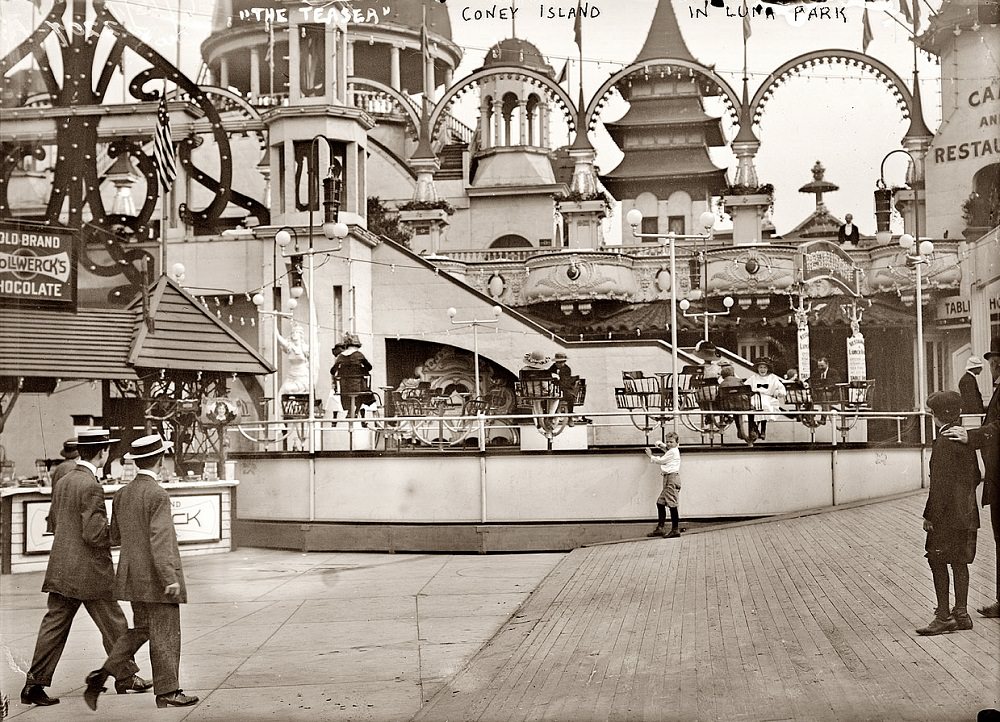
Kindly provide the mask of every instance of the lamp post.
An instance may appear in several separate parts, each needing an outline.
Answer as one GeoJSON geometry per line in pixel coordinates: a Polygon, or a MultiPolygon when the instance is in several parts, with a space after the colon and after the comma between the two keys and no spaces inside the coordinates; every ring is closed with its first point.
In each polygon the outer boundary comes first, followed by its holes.
{"type": "MultiPolygon", "coordinates": [[[[282,258],[292,259],[293,264],[300,264],[302,256],[308,258],[307,273],[309,345],[308,367],[309,377],[308,390],[309,452],[315,451],[315,440],[312,432],[315,421],[316,344],[314,340],[315,327],[313,320],[315,313],[315,270],[314,255],[340,252],[344,240],[349,234],[349,226],[339,221],[342,164],[339,159],[331,157],[327,173],[322,180],[324,215],[322,230],[327,240],[340,240],[336,248],[316,250],[313,243],[315,200],[319,198],[317,165],[319,161],[319,153],[317,149],[316,163],[310,163],[308,178],[309,187],[308,202],[308,246],[306,250],[300,249],[298,236],[293,228],[286,226],[279,228],[274,237],[275,243],[280,247],[282,258]],[[292,248],[291,253],[285,253],[290,244],[292,248]]],[[[300,285],[289,289],[293,300],[301,297],[303,290],[300,285]]],[[[311,147],[317,148],[317,141],[326,140],[324,135],[316,135],[311,140],[311,147]]],[[[296,270],[301,273],[301,266],[296,270]]]]}
{"type": "Polygon", "coordinates": [[[672,375],[672,412],[676,429],[679,397],[677,338],[677,314],[676,263],[675,244],[677,240],[697,239],[706,240],[711,237],[715,219],[714,213],[707,211],[703,212],[699,218],[699,222],[706,232],[698,235],[680,235],[672,233],[663,234],[655,233],[642,233],[638,230],[644,217],[640,210],[634,208],[626,214],[626,220],[631,227],[633,237],[643,239],[655,239],[661,243],[669,246],[670,268],[670,308],[672,375]]]}
{"type": "Polygon", "coordinates": [[[684,316],[690,318],[695,318],[704,317],[704,339],[708,341],[709,329],[709,320],[711,317],[728,315],[735,302],[733,298],[727,295],[723,298],[724,311],[708,312],[706,303],[706,310],[702,312],[692,313],[687,313],[692,303],[686,298],[681,300],[679,304],[684,316]]]}
{"type": "MultiPolygon", "coordinates": [[[[919,241],[909,234],[903,234],[899,240],[899,244],[906,253],[907,260],[913,264],[915,269],[915,299],[917,322],[916,326],[917,332],[916,340],[917,346],[917,411],[922,411],[924,407],[926,398],[926,384],[925,351],[923,337],[923,326],[922,305],[923,301],[922,284],[922,267],[930,262],[927,257],[934,252],[934,244],[929,240],[919,241]]],[[[921,422],[921,444],[925,439],[925,428],[921,422]]]]}
{"type": "MultiPolygon", "coordinates": [[[[926,366],[923,336],[923,319],[922,266],[929,263],[927,256],[933,253],[934,247],[930,240],[921,241],[919,234],[919,189],[914,182],[913,193],[914,212],[913,217],[914,234],[905,233],[900,236],[898,243],[905,251],[907,260],[915,266],[915,281],[917,381],[916,388],[916,405],[918,411],[923,412],[926,396],[926,366]]],[[[880,167],[880,178],[877,184],[876,196],[876,216],[880,210],[879,205],[891,204],[892,191],[887,188],[884,176],[884,167],[888,158],[897,153],[905,154],[915,166],[916,160],[910,152],[904,149],[894,149],[883,157],[880,167]]],[[[885,229],[878,229],[876,236],[880,243],[888,243],[892,235],[884,222],[885,229]]],[[[921,445],[925,442],[926,433],[923,422],[920,426],[920,435],[921,445]]],[[[882,208],[884,214],[888,209],[882,208]]]]}
{"type": "Polygon", "coordinates": [[[457,310],[453,307],[448,308],[447,311],[451,324],[458,326],[471,326],[473,330],[474,346],[474,380],[475,386],[474,393],[477,400],[481,398],[479,359],[478,332],[478,327],[487,325],[498,324],[503,309],[498,305],[491,307],[495,318],[482,320],[474,318],[470,320],[456,321],[457,310]]]}

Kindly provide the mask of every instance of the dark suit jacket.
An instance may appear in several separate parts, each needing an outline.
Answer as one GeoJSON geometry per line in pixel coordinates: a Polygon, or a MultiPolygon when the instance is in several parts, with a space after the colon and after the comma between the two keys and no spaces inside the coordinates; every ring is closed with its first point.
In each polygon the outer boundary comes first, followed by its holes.
{"type": "Polygon", "coordinates": [[[842,244],[846,242],[850,242],[855,244],[859,244],[860,236],[857,224],[852,224],[852,230],[850,234],[846,234],[846,224],[842,224],[838,230],[838,241],[842,244]]]}
{"type": "Polygon", "coordinates": [[[976,377],[966,371],[959,380],[959,389],[962,399],[962,414],[981,414],[985,412],[982,396],[978,386],[976,377]]]}
{"type": "Polygon", "coordinates": [[[65,475],[53,491],[49,522],[55,535],[42,590],[79,600],[114,599],[114,569],[110,550],[111,544],[109,525],[104,502],[104,490],[94,474],[83,465],[77,465],[76,469],[65,475]]]}
{"type": "Polygon", "coordinates": [[[932,523],[937,533],[980,528],[979,513],[976,507],[975,489],[980,480],[979,466],[975,450],[966,445],[939,435],[934,442],[930,462],[930,489],[923,516],[932,523]]]}
{"type": "Polygon", "coordinates": [[[173,525],[170,499],[168,494],[153,477],[141,471],[134,480],[117,492],[114,499],[111,526],[112,542],[122,545],[115,585],[116,599],[154,603],[187,602],[186,591],[175,530],[173,525]],[[170,598],[164,592],[165,586],[178,582],[182,590],[179,598],[170,598]]]}
{"type": "Polygon", "coordinates": [[[984,477],[983,506],[993,503],[1000,504],[1000,385],[994,384],[992,397],[986,409],[985,423],[980,427],[968,430],[969,444],[974,448],[979,449],[983,459],[985,470],[984,477]]]}

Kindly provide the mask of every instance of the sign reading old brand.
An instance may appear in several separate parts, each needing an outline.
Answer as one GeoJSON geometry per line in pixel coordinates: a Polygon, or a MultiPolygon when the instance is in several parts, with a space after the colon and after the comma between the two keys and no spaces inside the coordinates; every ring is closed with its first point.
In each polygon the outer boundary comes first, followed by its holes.
{"type": "Polygon", "coordinates": [[[825,280],[856,297],[860,296],[860,268],[855,265],[851,256],[838,245],[828,241],[812,241],[800,245],[799,249],[803,282],[807,283],[815,281],[825,280]]]}
{"type": "Polygon", "coordinates": [[[77,291],[77,273],[74,237],[70,231],[9,222],[0,222],[0,300],[36,304],[52,304],[75,306],[77,291]]]}

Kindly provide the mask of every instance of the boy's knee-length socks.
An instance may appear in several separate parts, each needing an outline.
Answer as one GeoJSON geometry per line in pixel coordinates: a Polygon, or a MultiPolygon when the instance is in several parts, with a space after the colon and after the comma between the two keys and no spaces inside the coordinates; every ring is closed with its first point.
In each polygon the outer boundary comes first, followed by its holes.
{"type": "Polygon", "coordinates": [[[967,564],[951,564],[954,577],[955,605],[956,608],[963,609],[967,607],[969,580],[969,572],[967,564]]]}
{"type": "Polygon", "coordinates": [[[928,562],[931,569],[937,602],[936,613],[938,617],[943,618],[950,616],[949,593],[949,573],[947,563],[928,562]]]}
{"type": "Polygon", "coordinates": [[[671,523],[672,529],[676,530],[678,528],[679,520],[679,513],[677,507],[671,507],[669,508],[671,519],[671,523]]]}
{"type": "Polygon", "coordinates": [[[665,525],[666,517],[666,505],[657,503],[658,526],[662,527],[665,525]]]}

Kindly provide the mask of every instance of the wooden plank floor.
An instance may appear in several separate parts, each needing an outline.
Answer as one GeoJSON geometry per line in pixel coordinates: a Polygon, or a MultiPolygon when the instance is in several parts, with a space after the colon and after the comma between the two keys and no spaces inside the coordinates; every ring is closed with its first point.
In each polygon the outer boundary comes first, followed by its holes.
{"type": "MultiPolygon", "coordinates": [[[[567,556],[483,650],[413,718],[429,722],[461,721],[720,720],[973,720],[982,708],[1000,708],[1000,621],[974,616],[975,629],[936,637],[917,637],[913,629],[930,621],[935,603],[929,569],[923,556],[922,512],[926,492],[877,503],[793,518],[712,529],[673,540],[645,540],[579,549],[567,556]]],[[[976,562],[971,568],[970,608],[990,603],[995,585],[995,551],[988,519],[984,514],[976,562]]]]}

